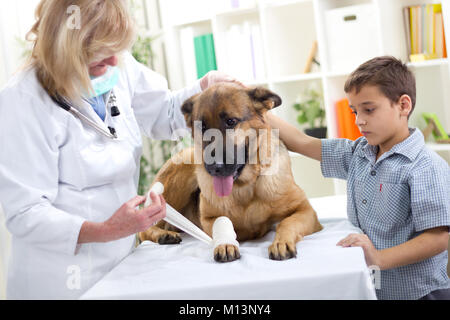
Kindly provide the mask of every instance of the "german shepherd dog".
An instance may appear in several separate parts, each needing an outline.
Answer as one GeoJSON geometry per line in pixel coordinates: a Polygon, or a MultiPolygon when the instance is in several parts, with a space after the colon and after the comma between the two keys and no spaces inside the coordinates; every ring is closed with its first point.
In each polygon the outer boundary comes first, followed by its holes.
{"type": "MultiPolygon", "coordinates": [[[[218,217],[225,216],[231,220],[239,242],[262,237],[277,223],[275,239],[268,249],[269,259],[282,260],[297,257],[296,243],[306,236],[322,229],[315,212],[307,199],[303,190],[295,184],[291,169],[290,159],[287,149],[266,121],[265,113],[283,103],[278,95],[262,87],[246,88],[236,84],[222,83],[211,87],[205,91],[190,98],[183,104],[182,109],[187,124],[192,130],[194,141],[194,147],[183,150],[167,161],[154,178],[165,186],[164,197],[170,205],[211,236],[213,224],[218,217]]],[[[180,243],[181,239],[175,227],[162,221],[138,235],[141,241],[148,240],[162,244],[180,243]]],[[[233,245],[223,244],[214,248],[214,259],[219,262],[229,262],[240,258],[239,248],[233,245]]]]}

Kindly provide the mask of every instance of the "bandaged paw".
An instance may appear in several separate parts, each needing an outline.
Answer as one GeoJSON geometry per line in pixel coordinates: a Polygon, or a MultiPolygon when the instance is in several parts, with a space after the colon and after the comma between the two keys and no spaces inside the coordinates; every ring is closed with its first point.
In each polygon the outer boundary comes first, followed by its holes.
{"type": "Polygon", "coordinates": [[[215,248],[221,245],[230,244],[228,245],[233,245],[239,248],[239,244],[236,239],[237,237],[232,223],[230,219],[224,216],[221,216],[214,221],[213,228],[213,247],[215,248]]]}
{"type": "Polygon", "coordinates": [[[152,187],[148,193],[147,195],[147,199],[145,203],[145,207],[147,207],[151,205],[152,203],[151,196],[150,198],[150,193],[153,192],[158,196],[163,194],[164,190],[164,185],[161,183],[160,182],[156,182],[152,187]]]}

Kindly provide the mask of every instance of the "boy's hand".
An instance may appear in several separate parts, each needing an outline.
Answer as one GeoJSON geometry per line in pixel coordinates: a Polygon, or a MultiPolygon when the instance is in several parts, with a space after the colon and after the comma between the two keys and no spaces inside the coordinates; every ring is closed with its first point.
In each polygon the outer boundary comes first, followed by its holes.
{"type": "Polygon", "coordinates": [[[360,247],[363,249],[367,266],[371,266],[375,265],[381,268],[380,256],[379,251],[375,248],[373,244],[366,234],[350,234],[345,238],[341,240],[337,243],[337,246],[348,247],[360,247]]]}

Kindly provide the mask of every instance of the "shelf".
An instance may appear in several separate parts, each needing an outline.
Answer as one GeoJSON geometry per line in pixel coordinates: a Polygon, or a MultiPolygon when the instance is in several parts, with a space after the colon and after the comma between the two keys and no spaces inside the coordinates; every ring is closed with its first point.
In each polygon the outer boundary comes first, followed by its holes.
{"type": "MultiPolygon", "coordinates": [[[[271,79],[281,79],[274,82],[284,82],[287,75],[298,75],[304,70],[310,54],[312,46],[318,39],[316,29],[316,24],[314,18],[314,6],[312,1],[299,1],[295,2],[291,1],[289,6],[274,6],[262,11],[265,13],[261,15],[262,29],[266,47],[266,63],[268,70],[268,74],[271,79]]],[[[319,52],[323,49],[319,46],[319,52]]],[[[314,69],[313,72],[318,72],[314,69]]]]}
{"type": "MultiPolygon", "coordinates": [[[[446,58],[442,59],[437,59],[429,60],[418,62],[409,62],[408,61],[407,66],[413,68],[422,68],[426,67],[443,66],[448,65],[448,60],[449,59],[446,58]]],[[[345,71],[329,72],[325,75],[328,77],[340,77],[349,75],[353,70],[351,71],[345,71]]]]}
{"type": "Polygon", "coordinates": [[[269,82],[265,79],[253,79],[249,80],[243,81],[244,84],[250,86],[266,86],[268,83],[269,82]]]}
{"type": "Polygon", "coordinates": [[[227,10],[216,13],[216,16],[222,18],[240,15],[243,15],[256,13],[258,12],[258,8],[256,7],[252,7],[248,8],[240,8],[227,10]]]}
{"type": "Polygon", "coordinates": [[[179,28],[191,25],[200,24],[211,23],[212,21],[212,19],[207,17],[203,17],[201,18],[195,19],[183,21],[179,22],[180,23],[173,24],[173,27],[179,28]]]}
{"type": "MultiPolygon", "coordinates": [[[[450,34],[450,7],[440,0],[255,0],[256,5],[250,4],[243,8],[232,9],[229,1],[192,0],[188,2],[184,0],[166,0],[159,3],[179,2],[181,4],[173,7],[162,5],[167,8],[162,14],[168,18],[162,21],[172,21],[176,25],[193,27],[195,36],[204,29],[213,33],[214,37],[218,70],[230,74],[248,86],[262,86],[278,94],[282,98],[283,106],[272,111],[289,123],[301,130],[306,126],[297,123],[298,112],[292,107],[306,89],[316,87],[321,92],[326,113],[326,120],[329,138],[336,138],[338,129],[335,108],[335,102],[345,98],[344,86],[349,75],[362,63],[373,57],[387,55],[402,59],[415,74],[416,82],[416,105],[409,122],[413,128],[423,126],[422,112],[434,112],[446,130],[450,130],[450,89],[450,59],[438,59],[419,62],[407,62],[407,52],[402,8],[408,6],[442,2],[445,34],[450,34]],[[342,25],[342,20],[337,20],[331,25],[334,9],[360,16],[362,19],[342,25]],[[236,35],[239,27],[239,34],[248,35],[248,25],[259,28],[259,32],[251,33],[257,35],[258,49],[249,49],[247,40],[236,35]],[[314,64],[310,74],[302,73],[309,58],[312,46],[317,41],[318,47],[316,60],[320,62],[320,67],[314,64]],[[346,35],[343,42],[337,41],[340,37],[330,37],[340,30],[347,31],[337,35],[346,35]],[[248,59],[248,51],[259,54],[257,58],[248,59]],[[243,71],[250,65],[249,61],[253,62],[252,69],[253,73],[243,71]],[[207,13],[209,19],[201,19],[207,13]],[[187,18],[192,11],[191,19],[187,18]],[[230,38],[239,39],[233,42],[230,38]],[[179,16],[175,18],[176,10],[179,16]],[[371,46],[363,45],[368,42],[371,46]],[[359,50],[363,46],[366,50],[359,50]]],[[[181,58],[183,49],[174,45],[167,48],[168,71],[175,89],[183,88],[183,77],[181,58]]],[[[446,157],[450,149],[450,145],[432,143],[426,145],[446,157]]],[[[290,151],[289,156],[295,159],[299,167],[304,164],[302,155],[290,151]]],[[[345,189],[345,184],[341,185],[340,180],[334,180],[337,193],[345,189]]],[[[167,38],[172,37],[175,44],[181,42],[176,32],[172,32],[167,38]]],[[[311,185],[320,184],[318,179],[307,180],[311,185]]],[[[239,0],[240,4],[251,2],[239,0]]]]}
{"type": "Polygon", "coordinates": [[[339,71],[337,72],[329,72],[325,74],[325,77],[329,78],[333,78],[346,77],[351,74],[352,71],[339,71]]]}
{"type": "Polygon", "coordinates": [[[288,151],[290,157],[293,158],[295,158],[306,157],[298,153],[290,151],[288,151]]]}
{"type": "Polygon", "coordinates": [[[437,152],[438,151],[446,151],[450,152],[450,144],[446,144],[430,143],[426,143],[426,146],[430,148],[432,150],[437,152]]]}
{"type": "Polygon", "coordinates": [[[273,0],[265,3],[265,8],[272,8],[286,6],[300,3],[307,2],[312,2],[312,0],[273,0]]]}
{"type": "Polygon", "coordinates": [[[422,68],[426,67],[443,66],[448,65],[448,59],[446,58],[442,59],[437,59],[429,60],[418,62],[411,62],[407,63],[407,66],[413,68],[422,68]]]}
{"type": "Polygon", "coordinates": [[[297,75],[285,76],[274,78],[272,82],[277,84],[278,83],[294,82],[299,81],[304,81],[317,80],[321,79],[322,75],[322,73],[316,72],[318,73],[299,74],[297,75]]]}

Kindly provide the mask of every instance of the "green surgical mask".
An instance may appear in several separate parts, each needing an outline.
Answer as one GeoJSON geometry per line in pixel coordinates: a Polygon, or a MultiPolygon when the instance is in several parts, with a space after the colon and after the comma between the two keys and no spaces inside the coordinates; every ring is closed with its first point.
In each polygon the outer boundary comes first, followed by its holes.
{"type": "Polygon", "coordinates": [[[91,77],[91,84],[94,90],[94,94],[90,96],[92,97],[96,97],[104,94],[110,91],[115,87],[118,82],[119,78],[119,68],[117,67],[108,67],[108,68],[107,72],[103,75],[98,77],[91,77]]]}

